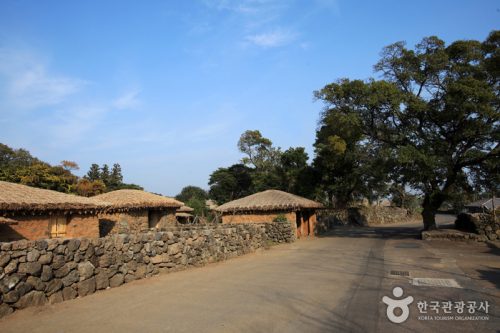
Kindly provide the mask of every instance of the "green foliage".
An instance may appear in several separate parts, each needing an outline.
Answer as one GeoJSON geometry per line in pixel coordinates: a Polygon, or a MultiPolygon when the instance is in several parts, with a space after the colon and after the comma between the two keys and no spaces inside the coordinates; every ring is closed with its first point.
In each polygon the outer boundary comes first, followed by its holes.
{"type": "Polygon", "coordinates": [[[204,199],[197,197],[192,197],[185,201],[186,205],[194,209],[194,215],[206,217],[208,213],[208,208],[207,208],[205,203],[205,199],[204,199]]]}
{"type": "Polygon", "coordinates": [[[77,182],[77,177],[73,175],[64,163],[70,161],[63,161],[62,166],[52,166],[34,157],[27,151],[23,149],[13,149],[4,144],[0,144],[0,180],[22,184],[52,190],[69,193],[77,182]]]}
{"type": "Polygon", "coordinates": [[[27,151],[23,149],[13,149],[5,145],[0,143],[0,180],[5,181],[24,184],[25,185],[68,193],[74,193],[85,196],[93,196],[108,191],[119,189],[138,189],[142,190],[142,187],[134,184],[127,184],[122,182],[123,178],[119,164],[114,164],[111,172],[109,172],[109,167],[105,164],[102,169],[96,164],[92,164],[89,170],[82,180],[70,172],[73,170],[79,170],[77,162],[65,160],[61,161],[60,165],[53,166],[34,157],[27,151]]]}
{"type": "Polygon", "coordinates": [[[281,214],[277,215],[273,220],[273,222],[288,222],[288,221],[285,215],[281,214]]]}
{"type": "MultiPolygon", "coordinates": [[[[380,160],[395,183],[401,182],[424,194],[423,209],[424,225],[426,229],[435,228],[435,211],[458,189],[471,188],[471,182],[479,173],[487,171],[486,163],[499,164],[499,139],[500,135],[499,88],[498,66],[499,62],[499,31],[493,31],[485,42],[471,41],[457,41],[448,46],[436,37],[425,38],[413,49],[407,49],[403,41],[385,47],[381,59],[374,68],[383,75],[384,80],[354,81],[344,79],[328,85],[315,95],[326,103],[327,109],[322,117],[323,126],[332,122],[359,124],[350,131],[342,128],[338,131],[348,133],[340,136],[346,143],[346,151],[352,150],[357,156],[343,160],[347,169],[354,167],[354,172],[365,163],[363,157],[375,158],[381,156],[388,158],[380,160]],[[346,141],[350,133],[355,136],[346,141]],[[349,142],[355,143],[351,150],[349,142]]],[[[319,155],[334,167],[329,170],[338,170],[339,146],[327,147],[328,140],[322,139],[316,146],[319,155]]],[[[347,189],[354,178],[344,175],[336,180],[347,182],[347,189]]],[[[323,133],[321,128],[317,136],[329,137],[335,133],[323,133]]],[[[374,183],[387,181],[376,177],[374,183]]],[[[331,173],[328,180],[336,179],[331,173]]],[[[333,128],[343,127],[335,124],[333,128]]]]}
{"type": "Polygon", "coordinates": [[[186,203],[188,201],[192,198],[196,198],[204,201],[208,199],[208,193],[203,189],[199,187],[195,186],[185,186],[181,191],[175,198],[178,200],[186,203]]]}
{"type": "Polygon", "coordinates": [[[202,216],[204,217],[208,215],[208,209],[206,206],[206,201],[208,198],[208,193],[200,187],[194,186],[185,186],[181,191],[175,198],[183,202],[188,206],[194,209],[194,214],[198,216],[202,216]]]}
{"type": "Polygon", "coordinates": [[[134,184],[123,183],[123,179],[122,170],[120,164],[114,163],[111,171],[110,172],[109,167],[106,163],[101,167],[97,164],[92,164],[88,172],[84,177],[86,180],[90,181],[90,184],[94,184],[97,189],[95,190],[88,190],[89,185],[85,182],[82,185],[84,189],[79,191],[83,193],[91,193],[85,196],[90,196],[98,194],[103,192],[107,192],[124,189],[129,189],[144,190],[141,186],[134,184]],[[104,184],[104,188],[101,187],[101,183],[104,184]]]}
{"type": "Polygon", "coordinates": [[[252,166],[256,169],[263,171],[268,170],[277,164],[280,154],[279,148],[274,148],[271,141],[261,135],[260,131],[256,130],[246,130],[241,136],[238,142],[238,149],[247,156],[242,159],[242,164],[252,166]]]}
{"type": "Polygon", "coordinates": [[[209,184],[210,188],[209,192],[210,198],[214,199],[218,204],[222,204],[226,202],[252,194],[252,179],[253,169],[241,164],[236,164],[226,168],[219,168],[210,175],[209,184]]]}
{"type": "Polygon", "coordinates": [[[123,179],[122,172],[120,164],[116,163],[113,166],[111,173],[109,177],[108,186],[111,190],[115,189],[120,188],[121,185],[123,185],[123,179]]]}
{"type": "Polygon", "coordinates": [[[101,180],[101,172],[98,164],[92,164],[90,168],[85,177],[87,179],[91,181],[101,180]]]}
{"type": "MultiPolygon", "coordinates": [[[[388,153],[381,147],[368,140],[362,129],[362,124],[357,114],[351,113],[336,112],[328,108],[322,115],[316,137],[315,148],[316,156],[313,163],[320,177],[320,188],[327,193],[329,198],[338,207],[346,207],[351,201],[367,198],[372,201],[385,195],[387,178],[389,172],[388,153]]],[[[340,95],[350,99],[363,88],[358,81],[350,85],[331,85],[315,93],[316,97],[323,100],[330,100],[333,96],[340,95]]]]}
{"type": "Polygon", "coordinates": [[[104,164],[101,169],[100,174],[100,180],[101,180],[108,186],[109,186],[111,182],[110,183],[111,179],[110,180],[111,175],[110,173],[109,166],[106,164],[104,164]]]}
{"type": "Polygon", "coordinates": [[[239,150],[246,155],[242,160],[242,164],[236,164],[228,168],[219,168],[211,174],[209,184],[210,188],[209,195],[220,204],[268,189],[277,189],[312,198],[316,193],[317,172],[307,163],[308,156],[303,147],[290,148],[283,152],[278,148],[272,147],[272,141],[262,136],[259,130],[252,131],[248,130],[241,135],[238,145],[239,150]]]}
{"type": "Polygon", "coordinates": [[[406,190],[404,186],[397,184],[393,184],[389,190],[389,193],[391,197],[391,201],[394,206],[403,208],[407,209],[410,214],[415,214],[420,212],[421,203],[422,203],[420,198],[418,195],[409,193],[406,190]]]}

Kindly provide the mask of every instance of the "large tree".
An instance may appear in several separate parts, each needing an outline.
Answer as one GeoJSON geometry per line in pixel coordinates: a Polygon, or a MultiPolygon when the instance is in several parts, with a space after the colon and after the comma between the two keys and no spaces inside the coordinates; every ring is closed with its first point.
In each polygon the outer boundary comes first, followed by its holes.
{"type": "MultiPolygon", "coordinates": [[[[331,109],[326,109],[321,118],[314,145],[316,154],[314,165],[319,174],[320,179],[319,188],[328,194],[329,201],[338,208],[344,208],[353,201],[365,198],[372,200],[384,194],[389,171],[388,154],[381,146],[369,141],[368,137],[363,133],[362,123],[356,113],[350,112],[335,112],[331,109]]],[[[322,99],[329,98],[325,91],[317,92],[317,97],[322,99]]]]}
{"type": "Polygon", "coordinates": [[[207,208],[205,203],[208,198],[208,193],[203,189],[199,187],[190,185],[184,187],[181,191],[175,198],[183,202],[188,206],[194,209],[195,215],[200,216],[206,216],[209,212],[207,208]]]}
{"type": "Polygon", "coordinates": [[[389,156],[394,160],[400,177],[407,184],[423,194],[423,221],[425,230],[436,228],[435,215],[441,204],[459,188],[467,188],[475,173],[482,170],[487,163],[499,164],[499,145],[500,131],[499,101],[500,31],[493,31],[485,42],[471,40],[454,42],[448,46],[437,37],[424,38],[414,49],[408,49],[403,41],[385,47],[375,69],[382,74],[382,79],[365,81],[342,79],[325,87],[315,95],[326,103],[328,108],[323,117],[333,114],[339,114],[359,121],[362,133],[366,138],[366,144],[373,144],[389,151],[389,156]]]}
{"type": "Polygon", "coordinates": [[[209,184],[210,188],[209,193],[210,197],[220,204],[246,196],[253,193],[252,188],[252,177],[253,169],[241,164],[236,164],[226,168],[219,168],[210,175],[209,184]]]}
{"type": "Polygon", "coordinates": [[[175,198],[183,202],[186,202],[193,198],[197,198],[203,200],[207,200],[208,198],[208,193],[203,189],[199,187],[190,185],[189,186],[185,186],[181,191],[175,198]]]}
{"type": "MultiPolygon", "coordinates": [[[[77,181],[77,177],[71,173],[71,169],[67,168],[65,164],[58,166],[53,166],[34,157],[26,150],[22,149],[13,149],[6,145],[0,143],[0,180],[5,181],[24,184],[30,186],[54,190],[67,193],[71,192],[77,181]]],[[[66,161],[68,163],[77,163],[66,161]]]]}

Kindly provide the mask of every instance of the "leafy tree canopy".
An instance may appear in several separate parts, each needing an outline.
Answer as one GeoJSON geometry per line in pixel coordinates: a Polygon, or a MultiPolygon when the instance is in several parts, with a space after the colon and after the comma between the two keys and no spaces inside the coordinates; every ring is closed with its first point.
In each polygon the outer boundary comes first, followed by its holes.
{"type": "Polygon", "coordinates": [[[197,198],[201,200],[207,200],[208,198],[208,193],[203,189],[199,187],[190,185],[183,188],[181,191],[175,198],[183,202],[186,202],[192,198],[197,198]]]}
{"type": "MultiPolygon", "coordinates": [[[[370,145],[387,156],[385,165],[392,164],[393,177],[402,181],[423,194],[423,216],[425,229],[435,229],[435,214],[443,202],[457,189],[472,186],[474,175],[481,171],[487,171],[487,163],[499,164],[499,72],[500,55],[498,48],[500,41],[500,31],[493,31],[486,41],[457,41],[447,46],[437,37],[426,37],[413,49],[408,49],[403,41],[385,47],[375,69],[382,74],[382,79],[365,81],[342,79],[326,86],[316,93],[316,97],[324,101],[327,106],[320,122],[327,123],[329,117],[345,119],[354,124],[362,139],[356,143],[357,149],[365,149],[370,145]]],[[[332,138],[331,149],[343,150],[343,142],[332,138]]]]}

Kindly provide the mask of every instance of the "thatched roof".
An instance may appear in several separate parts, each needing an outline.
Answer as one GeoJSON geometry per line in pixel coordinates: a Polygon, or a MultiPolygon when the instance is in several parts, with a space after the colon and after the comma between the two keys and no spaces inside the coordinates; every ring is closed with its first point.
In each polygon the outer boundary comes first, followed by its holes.
{"type": "Polygon", "coordinates": [[[0,181],[0,215],[5,215],[6,213],[19,211],[30,212],[57,211],[90,211],[88,212],[103,210],[109,206],[109,204],[90,198],[67,194],[50,190],[36,188],[24,185],[8,182],[0,181]]]}
{"type": "Polygon", "coordinates": [[[293,194],[277,190],[267,190],[262,192],[256,193],[249,196],[226,203],[216,208],[215,210],[221,212],[255,211],[293,210],[323,208],[322,204],[293,194]]]}
{"type": "Polygon", "coordinates": [[[188,206],[184,205],[185,206],[182,206],[178,209],[175,211],[178,213],[189,213],[194,211],[194,209],[188,206]]]}
{"type": "Polygon", "coordinates": [[[179,212],[174,215],[177,217],[193,217],[193,215],[185,212],[179,212]]]}
{"type": "Polygon", "coordinates": [[[127,189],[118,190],[102,194],[94,197],[96,200],[100,200],[104,202],[109,202],[111,205],[111,210],[116,209],[121,210],[149,208],[154,208],[158,209],[167,208],[176,208],[181,207],[183,203],[175,199],[139,190],[127,189]]]}

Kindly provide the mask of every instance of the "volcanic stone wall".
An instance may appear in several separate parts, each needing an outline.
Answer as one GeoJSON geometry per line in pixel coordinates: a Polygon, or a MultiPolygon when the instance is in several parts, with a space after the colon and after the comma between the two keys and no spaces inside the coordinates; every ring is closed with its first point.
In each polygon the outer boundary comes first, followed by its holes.
{"type": "Polygon", "coordinates": [[[8,243],[0,243],[0,318],[16,310],[32,306],[56,303],[91,294],[99,290],[116,287],[131,281],[155,275],[161,272],[169,272],[199,266],[245,254],[267,246],[268,242],[291,242],[296,238],[290,223],[277,223],[267,224],[251,224],[221,225],[197,227],[193,226],[132,234],[115,234],[100,238],[51,239],[31,241],[24,240],[8,243]]]}

